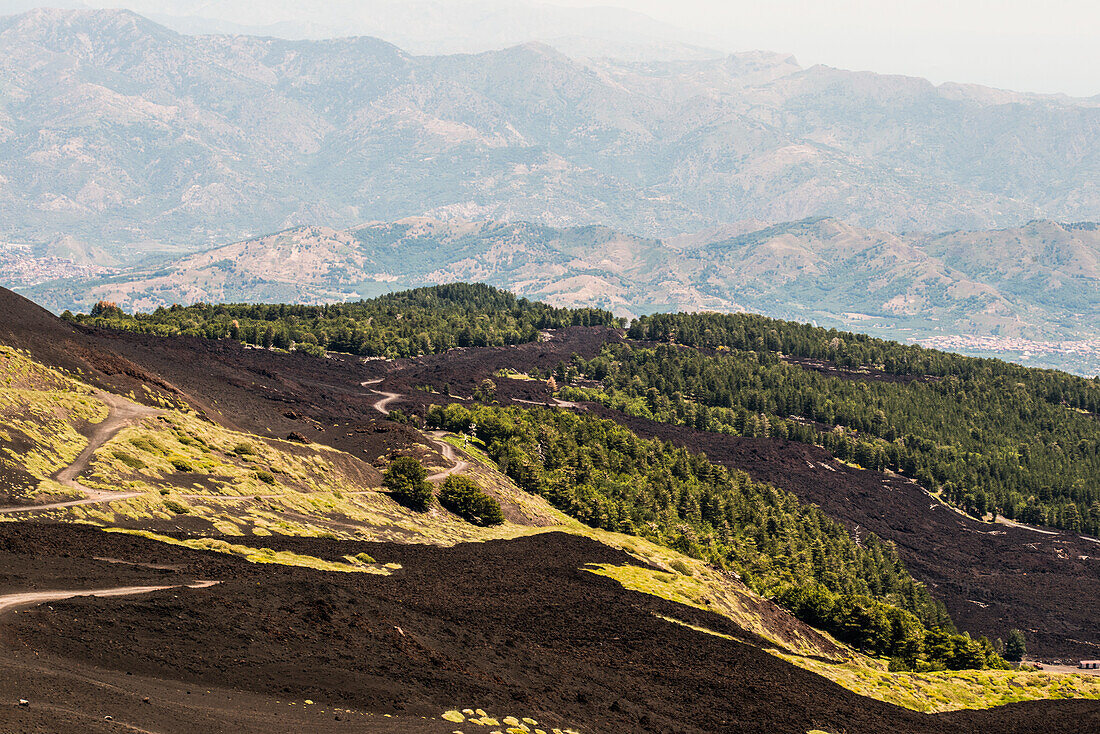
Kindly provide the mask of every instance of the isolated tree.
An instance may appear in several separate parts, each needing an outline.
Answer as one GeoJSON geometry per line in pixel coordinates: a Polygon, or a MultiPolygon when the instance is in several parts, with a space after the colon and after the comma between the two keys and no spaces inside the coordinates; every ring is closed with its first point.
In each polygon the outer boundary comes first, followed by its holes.
{"type": "Polygon", "coordinates": [[[1014,629],[1009,632],[1005,641],[1005,646],[1004,659],[1014,662],[1019,662],[1023,657],[1026,652],[1026,641],[1023,631],[1014,629]]]}
{"type": "Polygon", "coordinates": [[[114,301],[99,300],[93,307],[90,314],[92,317],[115,318],[123,318],[124,314],[114,301]]]}
{"type": "Polygon", "coordinates": [[[491,402],[496,400],[496,395],[497,385],[490,379],[487,378],[482,380],[479,386],[474,390],[473,397],[475,401],[484,402],[491,402]]]}
{"type": "Polygon", "coordinates": [[[411,457],[402,456],[395,459],[390,465],[383,476],[383,486],[389,489],[394,499],[403,504],[419,511],[425,511],[429,507],[433,494],[431,484],[426,481],[427,471],[420,462],[411,457]]]}
{"type": "Polygon", "coordinates": [[[451,475],[444,483],[439,494],[440,503],[447,509],[474,524],[484,526],[503,524],[504,517],[498,502],[486,494],[467,476],[451,475]]]}

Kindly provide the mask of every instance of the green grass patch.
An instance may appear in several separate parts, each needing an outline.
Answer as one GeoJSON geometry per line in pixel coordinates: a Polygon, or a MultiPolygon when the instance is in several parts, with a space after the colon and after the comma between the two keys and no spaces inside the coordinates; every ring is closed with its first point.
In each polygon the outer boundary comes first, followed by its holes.
{"type": "Polygon", "coordinates": [[[145,462],[138,458],[120,450],[116,450],[112,452],[113,456],[124,464],[132,469],[139,470],[144,469],[146,466],[145,462]]]}
{"type": "Polygon", "coordinates": [[[999,670],[977,670],[918,673],[899,673],[860,664],[829,664],[816,660],[794,656],[779,655],[792,663],[819,674],[856,693],[924,713],[934,713],[964,709],[983,709],[1017,702],[1050,699],[1100,699],[1100,677],[1074,674],[1051,674],[1037,671],[999,670]]]}

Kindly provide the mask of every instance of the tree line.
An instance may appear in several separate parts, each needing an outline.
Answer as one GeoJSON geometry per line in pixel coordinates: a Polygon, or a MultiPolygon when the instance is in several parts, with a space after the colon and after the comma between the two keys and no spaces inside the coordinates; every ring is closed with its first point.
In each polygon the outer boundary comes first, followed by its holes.
{"type": "Polygon", "coordinates": [[[559,308],[522,298],[487,285],[458,283],[416,289],[356,302],[322,305],[254,304],[197,304],[182,306],[161,307],[150,313],[127,314],[112,303],[100,302],[87,314],[64,313],[63,317],[81,324],[167,336],[185,335],[216,339],[228,338],[265,348],[301,351],[318,356],[327,351],[386,358],[408,357],[443,352],[456,347],[489,347],[538,341],[540,330],[577,326],[618,326],[621,322],[607,310],[559,308]]]}

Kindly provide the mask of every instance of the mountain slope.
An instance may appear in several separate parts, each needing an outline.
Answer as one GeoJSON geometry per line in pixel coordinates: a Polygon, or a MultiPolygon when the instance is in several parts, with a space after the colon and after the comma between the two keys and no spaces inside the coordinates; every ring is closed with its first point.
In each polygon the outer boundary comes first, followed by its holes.
{"type": "Polygon", "coordinates": [[[1038,217],[1073,221],[1097,217],[1099,155],[1090,142],[1100,135],[1100,108],[1087,101],[1000,92],[816,67],[802,70],[789,57],[756,53],[696,61],[637,63],[572,59],[537,43],[469,56],[413,56],[374,38],[300,42],[242,36],[182,36],[126,11],[36,11],[0,20],[0,67],[7,82],[0,113],[1,238],[36,243],[71,234],[95,247],[109,245],[131,263],[136,252],[207,245],[317,221],[338,227],[423,214],[441,218],[524,220],[553,225],[601,224],[647,235],[670,235],[752,218],[773,222],[823,215],[894,231],[1012,226],[1038,217]]]}
{"type": "Polygon", "coordinates": [[[372,223],[344,231],[307,226],[186,256],[153,269],[138,268],[109,278],[65,280],[27,288],[26,292],[55,310],[88,310],[99,300],[115,302],[127,309],[150,310],[175,303],[255,301],[336,302],[414,286],[460,281],[485,282],[560,306],[596,306],[630,316],[664,310],[749,310],[779,317],[867,331],[897,339],[954,339],[948,349],[997,349],[1020,360],[1027,352],[1048,354],[1040,359],[1090,375],[1100,368],[1096,324],[1100,318],[1100,229],[1091,224],[1072,225],[1041,221],[1012,229],[930,235],[895,235],[850,225],[834,219],[813,219],[758,229],[755,223],[714,229],[695,236],[659,239],[631,235],[603,226],[557,228],[531,223],[443,221],[420,217],[389,223],[372,223]]]}

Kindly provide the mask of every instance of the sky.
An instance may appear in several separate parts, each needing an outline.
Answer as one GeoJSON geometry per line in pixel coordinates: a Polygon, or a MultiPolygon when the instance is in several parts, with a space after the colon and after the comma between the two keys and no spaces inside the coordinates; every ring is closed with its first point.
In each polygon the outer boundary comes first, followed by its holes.
{"type": "MultiPolygon", "coordinates": [[[[726,50],[766,49],[793,53],[803,65],[821,63],[842,68],[926,77],[934,82],[955,81],[1023,91],[1091,96],[1100,94],[1100,1],[1086,0],[751,0],[601,0],[600,4],[632,9],[669,23],[715,36],[726,50]]],[[[590,6],[591,0],[551,0],[555,5],[590,6]]]]}
{"type": "MultiPolygon", "coordinates": [[[[250,26],[268,26],[278,22],[327,28],[390,29],[391,40],[414,46],[419,40],[448,27],[448,18],[468,20],[461,9],[473,5],[508,9],[539,4],[581,9],[607,6],[643,13],[665,24],[670,37],[688,38],[724,52],[762,50],[793,53],[804,67],[820,63],[841,68],[924,77],[936,83],[948,81],[977,84],[1026,92],[1063,93],[1081,97],[1100,95],[1100,0],[51,0],[0,0],[0,10],[14,11],[19,5],[84,3],[98,7],[124,6],[150,15],[199,16],[250,26]],[[389,16],[391,25],[383,26],[370,20],[389,16]]],[[[600,24],[605,15],[585,11],[581,18],[600,24]]],[[[613,35],[625,26],[612,23],[605,31],[613,35]]],[[[496,31],[513,21],[497,18],[496,31]]],[[[462,22],[452,22],[455,32],[466,32],[462,22]]],[[[457,48],[451,37],[449,51],[457,48]]]]}

